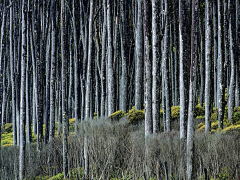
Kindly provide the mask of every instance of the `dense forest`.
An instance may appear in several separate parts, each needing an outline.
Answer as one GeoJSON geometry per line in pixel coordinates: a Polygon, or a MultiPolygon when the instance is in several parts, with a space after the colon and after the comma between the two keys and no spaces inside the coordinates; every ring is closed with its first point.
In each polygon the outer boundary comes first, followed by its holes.
{"type": "Polygon", "coordinates": [[[176,179],[240,179],[240,173],[240,4],[238,0],[72,0],[0,0],[0,123],[0,179],[112,179],[141,179],[145,180],[176,179]]]}

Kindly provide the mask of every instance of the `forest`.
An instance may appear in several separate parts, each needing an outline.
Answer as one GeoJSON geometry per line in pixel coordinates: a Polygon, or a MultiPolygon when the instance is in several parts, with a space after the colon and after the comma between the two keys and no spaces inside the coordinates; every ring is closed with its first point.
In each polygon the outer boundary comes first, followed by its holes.
{"type": "Polygon", "coordinates": [[[0,180],[48,180],[74,179],[93,180],[178,180],[207,179],[225,180],[240,179],[240,0],[0,0],[0,149],[0,180]]]}

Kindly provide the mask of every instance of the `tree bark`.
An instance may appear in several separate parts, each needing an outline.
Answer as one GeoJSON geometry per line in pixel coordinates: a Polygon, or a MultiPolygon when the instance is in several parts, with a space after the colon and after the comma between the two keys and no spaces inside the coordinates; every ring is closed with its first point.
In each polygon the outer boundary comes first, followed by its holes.
{"type": "Polygon", "coordinates": [[[187,134],[187,178],[188,180],[195,179],[194,164],[194,114],[195,106],[193,102],[194,102],[194,95],[196,90],[193,88],[193,84],[194,80],[196,77],[196,66],[195,66],[197,62],[197,50],[196,52],[197,46],[197,28],[195,27],[198,23],[197,24],[198,18],[198,0],[193,0],[192,3],[192,23],[191,42],[191,59],[190,76],[189,95],[188,117],[187,134]]]}
{"type": "Polygon", "coordinates": [[[143,107],[143,95],[142,91],[143,87],[143,49],[143,22],[142,17],[143,19],[142,10],[142,0],[138,0],[138,8],[137,13],[138,11],[137,20],[137,25],[135,42],[136,46],[135,51],[136,49],[136,60],[135,79],[135,108],[138,109],[142,109],[143,107]]]}
{"type": "Polygon", "coordinates": [[[87,74],[86,92],[85,97],[86,95],[86,102],[85,115],[85,119],[89,119],[90,118],[92,113],[91,110],[90,106],[91,102],[90,100],[92,89],[91,89],[92,71],[92,45],[93,23],[93,0],[90,0],[90,6],[89,23],[89,28],[88,49],[88,57],[87,74]]]}
{"type": "Polygon", "coordinates": [[[66,104],[67,106],[66,97],[66,42],[65,25],[66,25],[65,2],[64,0],[61,0],[61,51],[62,69],[61,79],[62,87],[62,112],[63,130],[63,166],[64,178],[66,178],[68,174],[68,168],[67,151],[68,153],[67,144],[67,120],[68,114],[67,116],[67,111],[66,104]]]}
{"type": "Polygon", "coordinates": [[[19,178],[20,180],[24,179],[25,173],[25,147],[26,143],[25,136],[25,111],[26,113],[25,104],[25,100],[26,72],[26,67],[27,47],[27,6],[28,2],[27,0],[23,0],[22,3],[22,22],[21,20],[22,28],[22,36],[21,55],[21,82],[20,101],[20,143],[19,162],[19,178]]]}
{"type": "Polygon", "coordinates": [[[56,10],[55,12],[56,7],[55,0],[52,0],[51,7],[51,34],[51,56],[50,79],[50,118],[49,137],[49,142],[50,142],[54,139],[55,133],[55,107],[56,95],[55,91],[56,73],[56,25],[55,18],[56,10]]]}
{"type": "Polygon", "coordinates": [[[145,109],[145,137],[147,137],[153,133],[152,113],[152,61],[150,58],[150,41],[151,43],[150,35],[151,31],[150,30],[150,17],[151,19],[150,13],[151,7],[150,0],[144,0],[144,89],[145,109]]]}
{"type": "Polygon", "coordinates": [[[211,132],[211,120],[210,122],[211,114],[211,103],[210,99],[211,95],[211,63],[212,65],[211,54],[212,49],[211,42],[212,38],[211,37],[212,32],[211,29],[211,2],[208,0],[207,0],[205,6],[206,11],[205,16],[205,39],[205,66],[206,64],[205,71],[206,69],[205,74],[205,132],[206,134],[210,132],[211,132]]]}
{"type": "Polygon", "coordinates": [[[153,133],[156,134],[160,132],[160,85],[159,87],[160,79],[160,59],[159,55],[160,55],[159,49],[160,45],[159,44],[160,42],[159,25],[160,24],[158,15],[159,13],[159,8],[160,2],[157,0],[152,0],[152,44],[153,66],[152,64],[153,69],[152,78],[153,76],[152,85],[152,106],[153,126],[153,133]]]}
{"type": "Polygon", "coordinates": [[[114,111],[115,113],[115,82],[113,65],[113,49],[112,32],[112,28],[111,11],[111,4],[112,6],[111,0],[107,0],[107,20],[108,38],[108,74],[108,110],[108,116],[110,116],[114,111]]]}

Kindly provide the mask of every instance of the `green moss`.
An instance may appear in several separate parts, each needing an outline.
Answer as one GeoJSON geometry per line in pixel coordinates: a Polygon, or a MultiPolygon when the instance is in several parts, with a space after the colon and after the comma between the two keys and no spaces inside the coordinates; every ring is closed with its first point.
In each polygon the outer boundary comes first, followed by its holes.
{"type": "Polygon", "coordinates": [[[145,119],[145,114],[144,110],[138,110],[134,108],[136,107],[134,107],[128,112],[127,116],[131,124],[135,124],[145,119]]]}
{"type": "Polygon", "coordinates": [[[127,114],[121,110],[120,110],[118,111],[117,111],[110,115],[109,118],[111,120],[118,120],[125,116],[127,114]]]}

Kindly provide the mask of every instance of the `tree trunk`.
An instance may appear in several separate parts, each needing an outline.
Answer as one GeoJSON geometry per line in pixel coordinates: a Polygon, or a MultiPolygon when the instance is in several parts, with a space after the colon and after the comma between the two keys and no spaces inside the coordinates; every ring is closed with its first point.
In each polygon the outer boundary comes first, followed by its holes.
{"type": "MultiPolygon", "coordinates": [[[[197,28],[195,27],[198,23],[197,24],[198,18],[198,12],[197,14],[198,8],[198,0],[193,0],[192,3],[192,23],[191,42],[191,61],[190,76],[189,95],[188,117],[187,138],[187,178],[188,180],[195,179],[194,165],[194,133],[195,135],[194,128],[194,114],[195,106],[193,102],[194,102],[194,95],[196,90],[193,88],[193,84],[194,80],[196,77],[196,70],[195,66],[197,62],[197,50],[196,52],[197,46],[197,28]]],[[[207,1],[206,4],[208,3],[207,1]]]]}
{"type": "Polygon", "coordinates": [[[26,113],[25,104],[25,89],[26,83],[26,68],[25,63],[26,65],[27,49],[27,8],[28,2],[27,0],[23,0],[22,3],[22,22],[21,20],[22,28],[22,44],[21,53],[22,51],[21,58],[21,82],[20,101],[20,143],[19,162],[19,178],[20,180],[24,179],[25,173],[25,147],[26,143],[25,136],[25,111],[26,113]]]}
{"type": "Polygon", "coordinates": [[[217,72],[218,80],[218,92],[217,90],[218,98],[218,123],[219,121],[218,127],[222,129],[223,128],[224,108],[223,110],[224,96],[225,92],[223,79],[224,73],[222,53],[222,20],[221,16],[222,8],[222,4],[221,0],[218,0],[218,74],[217,72]]]}
{"type": "Polygon", "coordinates": [[[53,0],[51,4],[51,24],[52,32],[51,30],[52,35],[51,40],[51,56],[50,79],[50,116],[49,139],[50,143],[54,138],[55,134],[55,107],[56,95],[55,91],[56,73],[56,27],[55,12],[56,14],[55,8],[56,10],[55,0],[53,0]]]}
{"type": "Polygon", "coordinates": [[[217,27],[218,22],[217,17],[218,19],[217,10],[217,0],[213,0],[213,28],[214,36],[213,34],[214,38],[214,64],[213,68],[214,76],[214,104],[216,109],[218,106],[218,96],[217,92],[218,86],[218,76],[217,72],[219,71],[217,71],[218,65],[218,31],[217,33],[218,25],[217,27]]]}
{"type": "Polygon", "coordinates": [[[151,7],[150,0],[144,0],[144,89],[145,109],[145,138],[153,133],[152,113],[152,63],[150,57],[150,41],[151,43],[150,35],[151,31],[150,30],[151,26],[150,25],[150,21],[151,15],[150,17],[151,7]]]}
{"type": "Polygon", "coordinates": [[[92,38],[93,30],[92,32],[93,22],[93,0],[90,0],[90,6],[89,23],[89,29],[88,50],[88,57],[87,74],[86,92],[85,97],[86,95],[86,102],[85,115],[85,119],[89,119],[91,115],[91,110],[90,106],[91,102],[90,99],[92,90],[91,88],[92,70],[92,38]]]}
{"type": "Polygon", "coordinates": [[[16,145],[17,143],[16,123],[16,114],[15,97],[15,77],[14,64],[15,58],[14,60],[13,38],[13,6],[11,6],[10,9],[10,30],[9,34],[10,38],[10,62],[11,76],[12,98],[12,114],[13,132],[13,145],[16,145]]]}
{"type": "Polygon", "coordinates": [[[114,66],[113,61],[113,50],[112,33],[112,27],[111,10],[111,6],[112,4],[110,0],[107,0],[107,19],[108,37],[108,73],[108,116],[110,116],[114,111],[115,113],[115,82],[113,66],[114,66]]]}
{"type": "Polygon", "coordinates": [[[142,109],[143,107],[143,95],[142,91],[143,87],[143,49],[143,28],[142,17],[143,19],[142,10],[142,0],[138,0],[138,9],[137,25],[135,42],[136,46],[135,51],[136,49],[136,60],[135,79],[135,108],[138,109],[142,109]]]}
{"type": "Polygon", "coordinates": [[[206,64],[205,71],[205,132],[206,134],[210,132],[211,132],[211,124],[210,120],[211,116],[211,103],[210,99],[211,95],[211,63],[212,65],[211,54],[212,49],[211,42],[211,33],[212,35],[211,26],[211,2],[208,0],[207,0],[205,6],[206,11],[205,16],[206,14],[205,21],[206,21],[205,24],[205,66],[206,64]]]}
{"type": "Polygon", "coordinates": [[[235,75],[236,77],[235,68],[236,65],[235,60],[236,62],[235,55],[235,34],[234,17],[234,9],[233,4],[234,4],[233,0],[229,0],[228,4],[229,6],[229,10],[228,10],[230,14],[229,27],[229,48],[231,63],[231,72],[229,89],[229,93],[228,108],[228,118],[233,124],[233,117],[235,102],[235,75]]]}
{"type": "Polygon", "coordinates": [[[62,84],[62,113],[63,131],[63,166],[64,178],[66,178],[68,174],[68,168],[67,151],[68,153],[67,144],[67,119],[68,115],[67,114],[67,110],[66,105],[67,107],[66,96],[66,55],[66,43],[65,24],[66,26],[65,2],[64,0],[61,0],[61,54],[62,68],[62,72],[61,76],[62,84]]]}
{"type": "Polygon", "coordinates": [[[155,134],[159,133],[160,129],[160,85],[159,87],[160,79],[160,59],[159,55],[160,55],[159,49],[160,45],[159,46],[160,41],[159,26],[160,24],[158,15],[159,13],[159,8],[160,2],[157,0],[153,0],[152,3],[152,43],[153,67],[153,71],[152,90],[152,106],[153,126],[153,133],[155,134]]]}
{"type": "Polygon", "coordinates": [[[120,91],[121,95],[119,96],[121,97],[120,104],[121,104],[120,109],[124,111],[125,113],[127,110],[128,105],[128,101],[127,96],[128,98],[127,87],[128,83],[127,76],[127,67],[128,61],[127,57],[128,53],[128,46],[127,41],[128,35],[127,37],[128,31],[128,12],[127,5],[128,7],[127,0],[124,0],[121,4],[121,32],[121,48],[122,66],[121,82],[120,91]]]}
{"type": "Polygon", "coordinates": [[[169,50],[169,30],[170,22],[169,24],[168,6],[167,1],[165,0],[165,26],[163,44],[164,48],[162,57],[163,75],[163,80],[165,91],[164,89],[165,103],[165,109],[162,110],[166,112],[166,130],[168,133],[171,129],[171,99],[170,95],[171,91],[170,88],[169,65],[169,54],[168,56],[169,50]]]}

